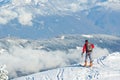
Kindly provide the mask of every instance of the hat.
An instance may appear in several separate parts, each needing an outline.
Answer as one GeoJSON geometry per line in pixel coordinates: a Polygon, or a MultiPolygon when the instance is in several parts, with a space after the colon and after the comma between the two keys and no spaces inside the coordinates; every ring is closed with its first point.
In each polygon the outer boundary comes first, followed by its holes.
{"type": "Polygon", "coordinates": [[[88,40],[85,40],[85,42],[88,42],[88,40]]]}

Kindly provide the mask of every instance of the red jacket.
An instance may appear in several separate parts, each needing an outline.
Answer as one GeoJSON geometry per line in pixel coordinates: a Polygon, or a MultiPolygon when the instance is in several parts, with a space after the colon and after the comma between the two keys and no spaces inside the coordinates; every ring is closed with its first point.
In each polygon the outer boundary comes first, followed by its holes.
{"type": "MultiPolygon", "coordinates": [[[[86,43],[85,43],[82,50],[82,53],[87,52],[87,48],[86,50],[87,46],[86,48],[86,43]]],[[[92,48],[94,48],[94,44],[91,44],[92,48]]]]}

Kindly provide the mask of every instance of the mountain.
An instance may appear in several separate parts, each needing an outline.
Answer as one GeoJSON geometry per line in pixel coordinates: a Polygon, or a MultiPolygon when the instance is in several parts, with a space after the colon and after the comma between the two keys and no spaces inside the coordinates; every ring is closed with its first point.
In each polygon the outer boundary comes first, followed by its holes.
{"type": "MultiPolygon", "coordinates": [[[[117,55],[119,55],[120,49],[119,50],[120,44],[120,37],[115,36],[98,34],[88,35],[82,34],[84,35],[64,35],[58,36],[54,38],[48,39],[34,40],[17,38],[13,37],[9,37],[0,39],[0,65],[1,65],[5,64],[7,67],[9,79],[11,79],[23,76],[29,75],[35,73],[42,72],[48,70],[59,68],[63,68],[66,66],[72,66],[75,64],[81,63],[81,65],[84,61],[84,57],[83,60],[81,57],[82,47],[84,43],[84,42],[87,38],[91,43],[95,44],[95,48],[93,54],[93,59],[95,60],[99,60],[103,58],[103,61],[106,56],[107,56],[114,53],[114,56],[117,51],[117,55]]],[[[101,64],[100,62],[102,61],[99,61],[100,65],[101,64]]],[[[97,64],[99,63],[94,63],[97,64]]],[[[79,69],[78,67],[77,70],[79,69]]]]}
{"type": "Polygon", "coordinates": [[[107,57],[102,57],[95,60],[94,61],[94,66],[90,68],[82,67],[78,65],[71,66],[67,67],[59,68],[55,69],[42,72],[41,72],[34,74],[26,76],[24,76],[19,78],[11,79],[14,80],[114,80],[112,79],[119,80],[120,78],[120,70],[118,61],[120,61],[120,53],[113,53],[106,56],[107,57]]]}
{"type": "Polygon", "coordinates": [[[18,37],[28,39],[32,39],[49,38],[64,34],[104,34],[115,35],[120,36],[120,30],[119,32],[120,26],[119,28],[120,22],[119,20],[120,16],[120,8],[119,10],[120,5],[120,1],[118,0],[72,0],[26,0],[0,0],[0,37],[2,38],[7,36],[18,37]]]}
{"type": "Polygon", "coordinates": [[[72,77],[71,79],[75,78],[75,80],[83,79],[88,80],[94,79],[103,80],[109,80],[114,78],[119,79],[120,72],[117,62],[119,62],[120,44],[120,16],[120,0],[0,0],[0,65],[6,65],[7,67],[9,79],[19,79],[17,80],[23,79],[30,80],[30,79],[34,80],[34,78],[49,80],[49,79],[64,80],[64,79],[68,80],[68,77],[72,77]],[[95,48],[93,53],[93,57],[95,65],[93,68],[84,68],[80,66],[74,65],[76,64],[84,62],[84,58],[82,59],[80,54],[81,54],[83,44],[87,38],[91,43],[95,44],[95,48]],[[81,76],[84,72],[86,76],[81,76]],[[73,73],[73,77],[72,75],[67,73],[73,73]],[[20,79],[18,77],[23,77],[20,79]],[[83,73],[80,72],[83,71],[83,73]]]}

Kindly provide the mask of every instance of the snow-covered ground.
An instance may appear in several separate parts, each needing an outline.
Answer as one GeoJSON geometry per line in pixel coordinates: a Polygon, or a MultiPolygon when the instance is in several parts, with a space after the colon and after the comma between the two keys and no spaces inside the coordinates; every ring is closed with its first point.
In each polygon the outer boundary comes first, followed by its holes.
{"type": "MultiPolygon", "coordinates": [[[[119,78],[120,70],[118,62],[120,61],[119,59],[119,55],[120,49],[119,50],[120,44],[120,38],[115,36],[105,35],[95,34],[97,35],[87,35],[83,34],[85,35],[63,35],[59,37],[54,38],[45,40],[30,40],[15,38],[6,38],[0,39],[0,65],[1,65],[5,64],[7,67],[9,79],[15,79],[19,77],[26,76],[33,74],[36,75],[35,73],[42,79],[42,78],[39,76],[44,74],[44,75],[47,80],[47,75],[53,75],[51,79],[52,80],[56,79],[60,80],[61,76],[64,75],[63,78],[63,80],[68,77],[68,75],[72,77],[71,79],[74,77],[79,80],[78,76],[83,74],[87,75],[81,77],[87,80],[86,77],[92,79],[93,79],[93,74],[98,75],[99,72],[99,79],[104,78],[109,78],[109,76],[116,77],[114,78],[119,78]],[[79,63],[83,64],[84,62],[84,58],[81,58],[82,47],[84,43],[85,39],[88,39],[90,42],[95,44],[95,48],[93,52],[94,65],[93,68],[84,68],[80,66],[76,66],[74,65],[79,63]],[[56,77],[55,79],[56,75],[58,75],[57,78],[56,77]],[[105,76],[106,77],[101,77],[101,76],[105,76]],[[64,73],[64,74],[61,73],[65,72],[64,73]],[[92,78],[89,77],[91,77],[92,75],[92,78]]],[[[35,78],[37,78],[38,77],[31,75],[35,78]]],[[[25,80],[29,80],[29,78],[25,80]]],[[[44,78],[42,75],[43,79],[45,79],[44,78]]]]}
{"type": "Polygon", "coordinates": [[[0,80],[8,80],[8,76],[6,75],[8,75],[8,71],[6,69],[6,65],[0,65],[0,80]]]}
{"type": "Polygon", "coordinates": [[[103,57],[97,58],[99,59],[94,60],[94,66],[92,67],[88,67],[88,68],[77,65],[72,65],[67,67],[59,68],[55,69],[42,72],[27,76],[25,76],[20,78],[12,79],[15,80],[119,80],[120,78],[120,66],[119,68],[120,62],[120,53],[118,52],[114,53],[113,53],[103,57]]]}

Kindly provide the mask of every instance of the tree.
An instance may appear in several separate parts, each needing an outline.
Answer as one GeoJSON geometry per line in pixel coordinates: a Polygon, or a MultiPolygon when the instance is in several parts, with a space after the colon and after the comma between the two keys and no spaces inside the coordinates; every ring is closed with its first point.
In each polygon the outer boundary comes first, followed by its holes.
{"type": "Polygon", "coordinates": [[[8,76],[6,75],[8,75],[8,71],[6,69],[6,65],[0,65],[0,80],[8,80],[8,76]]]}

